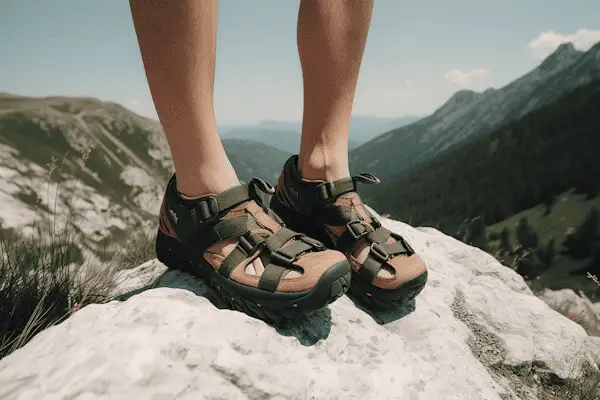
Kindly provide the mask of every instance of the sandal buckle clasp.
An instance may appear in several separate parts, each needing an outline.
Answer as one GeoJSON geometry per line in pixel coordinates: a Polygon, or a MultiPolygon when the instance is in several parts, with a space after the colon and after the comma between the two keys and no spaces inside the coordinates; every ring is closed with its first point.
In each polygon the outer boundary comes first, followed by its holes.
{"type": "Polygon", "coordinates": [[[346,223],[346,229],[355,241],[356,240],[360,239],[368,234],[374,230],[371,227],[365,224],[360,220],[354,220],[346,223]]]}
{"type": "Polygon", "coordinates": [[[214,196],[209,196],[204,199],[198,203],[197,207],[198,211],[199,222],[204,222],[209,219],[217,215],[220,211],[219,206],[217,200],[214,196]]]}
{"type": "Polygon", "coordinates": [[[381,244],[376,242],[373,242],[370,247],[371,253],[374,257],[375,258],[383,263],[383,262],[387,261],[390,257],[390,256],[385,250],[381,244]]]}
{"type": "Polygon", "coordinates": [[[316,190],[317,196],[320,201],[326,201],[332,198],[336,195],[336,189],[334,184],[335,183],[327,181],[329,182],[324,182],[316,186],[316,190]]]}
{"type": "Polygon", "coordinates": [[[270,253],[270,259],[274,264],[282,266],[286,266],[290,264],[296,260],[296,257],[290,255],[286,253],[280,249],[278,249],[270,253]]]}

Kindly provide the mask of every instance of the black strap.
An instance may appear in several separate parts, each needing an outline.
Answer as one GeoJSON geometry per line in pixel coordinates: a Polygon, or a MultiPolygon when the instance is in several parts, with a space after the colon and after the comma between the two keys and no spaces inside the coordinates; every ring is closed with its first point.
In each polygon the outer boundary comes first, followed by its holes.
{"type": "Polygon", "coordinates": [[[379,260],[373,257],[371,253],[369,254],[358,270],[359,277],[368,282],[372,282],[376,277],[381,269],[383,263],[379,260]]]}
{"type": "Polygon", "coordinates": [[[327,201],[331,199],[335,198],[345,193],[356,191],[356,187],[355,182],[353,178],[345,178],[339,180],[321,183],[315,187],[318,197],[322,201],[327,201]]]}
{"type": "Polygon", "coordinates": [[[300,236],[301,234],[284,227],[281,227],[276,233],[265,239],[264,243],[266,248],[271,252],[273,252],[280,248],[287,242],[292,238],[300,236]]]}
{"type": "Polygon", "coordinates": [[[245,234],[254,229],[260,228],[260,226],[254,219],[254,218],[247,214],[225,219],[220,221],[212,227],[213,234],[215,243],[237,238],[245,234]]]}
{"type": "Polygon", "coordinates": [[[259,289],[266,290],[271,292],[275,292],[281,278],[287,269],[286,266],[282,266],[270,263],[265,266],[265,269],[261,275],[258,286],[259,289]]]}
{"type": "Polygon", "coordinates": [[[379,179],[373,175],[368,173],[361,173],[361,174],[347,178],[340,179],[335,181],[325,182],[317,186],[316,189],[318,196],[321,201],[327,201],[336,198],[345,193],[356,191],[356,185],[358,182],[370,184],[376,184],[381,183],[379,179]]]}
{"type": "Polygon", "coordinates": [[[222,262],[218,270],[219,273],[226,277],[230,276],[232,271],[246,258],[249,256],[240,246],[236,246],[225,258],[222,262]]]}
{"type": "Polygon", "coordinates": [[[384,264],[395,255],[404,254],[408,256],[414,254],[414,251],[402,237],[380,226],[372,232],[366,235],[368,241],[371,242],[369,254],[361,266],[358,271],[359,276],[366,281],[371,282],[375,279],[384,264]],[[392,243],[386,243],[390,236],[396,240],[392,243]]]}
{"type": "Polygon", "coordinates": [[[360,218],[354,207],[350,206],[332,204],[325,207],[319,208],[315,211],[314,216],[322,223],[328,225],[336,226],[345,225],[349,221],[358,220],[360,218]]]}
{"type": "Polygon", "coordinates": [[[232,271],[246,258],[252,255],[264,241],[264,237],[248,233],[240,237],[237,246],[226,256],[218,270],[224,277],[229,277],[232,271]]]}

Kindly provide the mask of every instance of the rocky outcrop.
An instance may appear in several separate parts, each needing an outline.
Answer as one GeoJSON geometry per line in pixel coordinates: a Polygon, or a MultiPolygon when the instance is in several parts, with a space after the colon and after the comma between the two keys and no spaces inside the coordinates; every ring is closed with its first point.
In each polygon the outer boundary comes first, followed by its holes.
{"type": "Polygon", "coordinates": [[[523,399],[553,399],[576,370],[595,368],[586,352],[587,336],[582,327],[551,309],[533,294],[520,276],[481,250],[466,245],[433,229],[413,227],[386,219],[386,227],[405,236],[425,259],[430,269],[430,281],[414,303],[391,311],[369,311],[346,295],[327,308],[305,319],[279,327],[273,327],[238,312],[222,310],[204,284],[187,275],[171,271],[155,260],[121,274],[121,300],[102,305],[89,305],[64,322],[39,334],[23,348],[0,361],[0,399],[317,399],[467,399],[490,400],[523,399]]]}
{"type": "Polygon", "coordinates": [[[571,289],[567,289],[555,290],[546,289],[538,295],[542,300],[548,304],[551,308],[581,325],[590,336],[600,336],[600,316],[595,305],[583,294],[579,295],[571,289]]]}

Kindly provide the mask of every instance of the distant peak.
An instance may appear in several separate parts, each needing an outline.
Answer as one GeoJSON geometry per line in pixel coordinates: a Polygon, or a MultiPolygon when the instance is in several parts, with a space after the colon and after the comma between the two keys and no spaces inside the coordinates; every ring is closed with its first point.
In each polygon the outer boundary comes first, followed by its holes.
{"type": "Polygon", "coordinates": [[[587,52],[588,53],[596,54],[600,54],[600,41],[599,41],[593,45],[587,52]]]}
{"type": "Polygon", "coordinates": [[[572,42],[567,42],[565,43],[560,44],[554,52],[555,54],[558,53],[576,53],[578,52],[575,48],[572,42]]]}
{"type": "Polygon", "coordinates": [[[480,95],[476,92],[471,90],[468,90],[464,89],[466,90],[461,90],[456,92],[451,98],[452,101],[459,103],[468,102],[466,101],[471,101],[478,97],[480,95]]]}
{"type": "Polygon", "coordinates": [[[569,42],[559,45],[554,52],[547,57],[539,66],[540,70],[558,70],[563,68],[569,65],[579,57],[584,52],[576,50],[573,44],[569,42]]]}

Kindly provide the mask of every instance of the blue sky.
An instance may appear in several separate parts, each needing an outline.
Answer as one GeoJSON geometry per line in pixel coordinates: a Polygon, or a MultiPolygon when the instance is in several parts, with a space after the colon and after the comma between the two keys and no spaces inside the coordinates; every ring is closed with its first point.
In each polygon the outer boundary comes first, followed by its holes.
{"type": "MultiPolygon", "coordinates": [[[[372,23],[360,75],[353,112],[358,115],[395,116],[430,113],[442,104],[455,91],[464,88],[479,90],[503,85],[534,67],[562,41],[574,41],[577,47],[584,50],[600,39],[600,0],[505,0],[501,1],[445,0],[414,1],[396,0],[376,0],[372,23]]],[[[35,96],[52,95],[91,96],[118,102],[141,114],[155,117],[127,1],[123,0],[1,0],[0,8],[0,91],[35,96]]],[[[218,52],[215,88],[216,114],[220,124],[253,123],[264,119],[299,120],[302,112],[302,80],[296,45],[297,0],[221,0],[219,8],[218,52]]]]}

